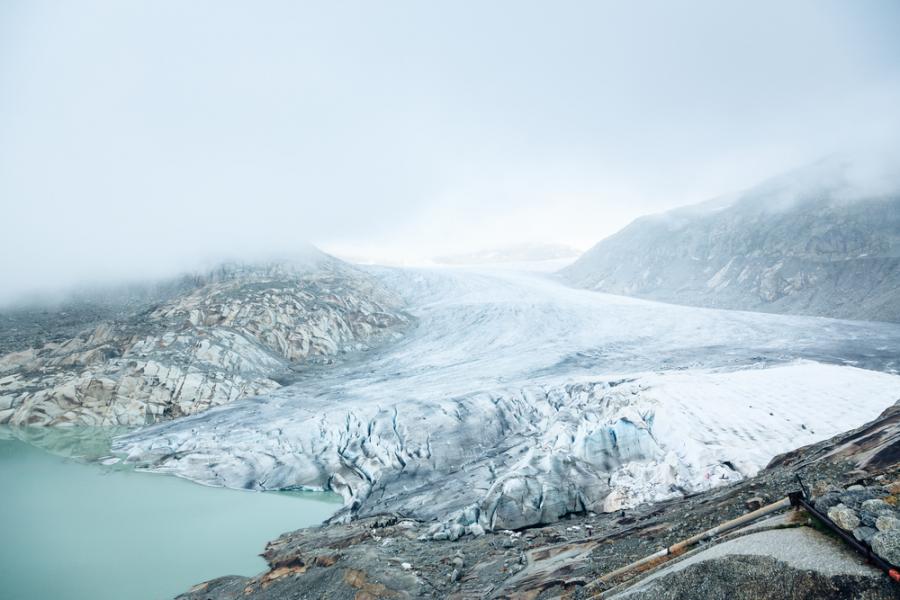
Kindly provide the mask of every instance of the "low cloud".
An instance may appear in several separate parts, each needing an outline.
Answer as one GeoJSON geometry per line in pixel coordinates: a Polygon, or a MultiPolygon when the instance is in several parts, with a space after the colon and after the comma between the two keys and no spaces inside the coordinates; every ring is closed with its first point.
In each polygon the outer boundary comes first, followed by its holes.
{"type": "MultiPolygon", "coordinates": [[[[737,7],[716,2],[619,4],[574,1],[563,5],[477,2],[307,5],[278,1],[255,7],[240,2],[83,2],[73,3],[5,2],[0,8],[0,192],[4,227],[0,242],[0,301],[83,283],[151,279],[227,258],[251,259],[292,251],[308,241],[334,252],[405,263],[527,242],[589,246],[639,216],[749,187],[774,174],[850,148],[872,148],[900,138],[900,10],[895,3],[767,2],[737,7]]],[[[857,178],[874,187],[893,182],[862,171],[857,178]]]]}

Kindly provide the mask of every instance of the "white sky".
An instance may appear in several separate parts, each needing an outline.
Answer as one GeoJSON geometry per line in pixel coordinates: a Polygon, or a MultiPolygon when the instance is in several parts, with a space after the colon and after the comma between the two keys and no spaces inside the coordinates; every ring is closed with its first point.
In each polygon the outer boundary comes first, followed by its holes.
{"type": "Polygon", "coordinates": [[[398,2],[74,1],[6,0],[0,4],[0,282],[0,300],[28,291],[63,287],[78,282],[159,275],[209,259],[288,252],[304,239],[339,253],[400,262],[527,241],[564,243],[585,249],[638,216],[729,192],[834,151],[900,140],[900,3],[891,0],[787,2],[398,2]]]}

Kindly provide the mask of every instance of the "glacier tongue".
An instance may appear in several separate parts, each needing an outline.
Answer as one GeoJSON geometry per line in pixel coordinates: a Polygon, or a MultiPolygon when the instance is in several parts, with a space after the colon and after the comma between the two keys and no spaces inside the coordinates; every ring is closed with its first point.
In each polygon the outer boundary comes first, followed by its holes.
{"type": "Polygon", "coordinates": [[[833,363],[841,358],[888,370],[900,352],[900,326],[696,309],[640,301],[569,289],[538,275],[496,272],[382,271],[381,278],[406,294],[420,325],[405,340],[363,362],[314,372],[297,384],[168,423],[139,430],[116,440],[116,449],[150,469],[180,475],[206,484],[255,489],[332,489],[346,500],[336,519],[390,512],[435,522],[431,536],[454,538],[474,528],[513,529],[553,521],[574,510],[607,511],[700,490],[755,473],[776,454],[865,423],[900,396],[900,376],[833,363]]]}

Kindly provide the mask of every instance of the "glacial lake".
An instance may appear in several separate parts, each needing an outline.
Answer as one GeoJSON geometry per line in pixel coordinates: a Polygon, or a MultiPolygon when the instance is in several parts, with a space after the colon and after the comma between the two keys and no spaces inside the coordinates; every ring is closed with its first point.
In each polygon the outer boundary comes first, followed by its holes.
{"type": "Polygon", "coordinates": [[[38,443],[53,450],[54,454],[24,442],[8,429],[0,429],[0,597],[4,600],[156,600],[174,597],[200,582],[227,574],[254,575],[266,569],[265,561],[259,556],[267,542],[282,533],[321,522],[341,507],[338,495],[322,493],[265,493],[205,487],[176,477],[137,472],[122,466],[105,466],[59,455],[88,456],[108,448],[108,440],[83,439],[73,444],[71,433],[42,433],[38,443]]]}

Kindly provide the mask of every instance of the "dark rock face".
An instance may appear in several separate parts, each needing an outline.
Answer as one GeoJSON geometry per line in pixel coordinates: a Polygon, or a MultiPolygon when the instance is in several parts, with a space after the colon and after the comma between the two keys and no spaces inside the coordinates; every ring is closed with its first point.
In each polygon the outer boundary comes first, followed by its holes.
{"type": "Polygon", "coordinates": [[[639,219],[620,232],[604,240],[559,274],[572,285],[606,292],[690,305],[871,320],[900,321],[900,192],[860,190],[840,176],[847,167],[838,161],[827,161],[794,173],[790,173],[747,191],[734,200],[708,203],[639,219]]]}

